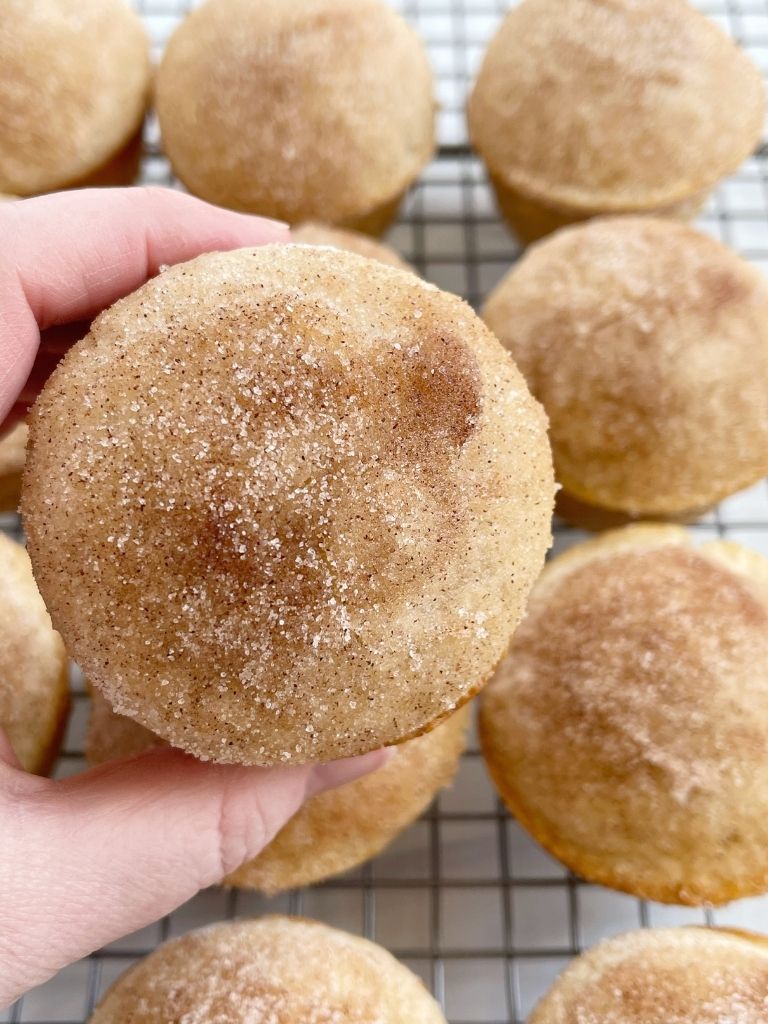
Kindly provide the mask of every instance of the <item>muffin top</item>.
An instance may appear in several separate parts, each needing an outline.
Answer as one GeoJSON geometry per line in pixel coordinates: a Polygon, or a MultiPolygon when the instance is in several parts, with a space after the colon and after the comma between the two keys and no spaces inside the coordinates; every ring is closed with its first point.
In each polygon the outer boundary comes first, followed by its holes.
{"type": "Polygon", "coordinates": [[[538,199],[569,207],[626,212],[673,204],[706,189],[737,167],[759,141],[764,112],[764,92],[760,72],[720,28],[684,0],[526,0],[511,10],[489,45],[469,106],[471,140],[500,182],[538,199]]]}
{"type": "Polygon", "coordinates": [[[599,220],[562,230],[531,248],[494,290],[482,311],[485,321],[508,349],[548,414],[557,479],[571,495],[593,505],[634,515],[671,515],[688,513],[718,501],[768,473],[768,286],[763,275],[723,244],[687,226],[661,219],[625,217],[599,220]]]}
{"type": "Polygon", "coordinates": [[[49,766],[56,740],[68,708],[69,694],[66,656],[61,638],[54,630],[34,580],[28,556],[23,547],[0,532],[0,728],[5,732],[22,767],[30,772],[44,772],[49,766]]]}
{"type": "Polygon", "coordinates": [[[0,192],[29,195],[66,186],[94,170],[109,159],[137,131],[143,118],[149,85],[149,40],[139,18],[122,0],[3,0],[0,30],[0,192]]]}
{"type": "Polygon", "coordinates": [[[571,962],[535,1009],[528,1024],[727,1024],[763,1024],[768,1015],[768,943],[763,936],[723,929],[686,927],[635,931],[606,940],[571,962]]]}
{"type": "Polygon", "coordinates": [[[470,697],[494,669],[518,620],[549,543],[553,482],[544,416],[508,354],[465,303],[410,274],[338,249],[285,245],[207,255],[169,269],[105,312],[58,366],[32,412],[23,504],[30,554],[52,617],[87,675],[117,708],[175,745],[203,757],[247,763],[323,760],[358,753],[417,734],[470,697]]]}
{"type": "Polygon", "coordinates": [[[548,850],[585,878],[650,899],[688,904],[717,903],[768,890],[768,770],[764,755],[768,738],[768,562],[756,553],[719,540],[695,548],[684,529],[665,526],[636,526],[612,532],[572,549],[549,564],[532,593],[526,618],[514,636],[509,653],[481,699],[481,744],[497,787],[517,817],[548,850]]]}
{"type": "Polygon", "coordinates": [[[178,175],[192,192],[216,203],[281,218],[294,224],[310,218],[342,224],[390,201],[404,191],[431,156],[434,146],[434,106],[432,76],[423,46],[409,25],[382,0],[210,0],[186,19],[171,38],[158,73],[156,99],[164,145],[178,175]]]}
{"type": "Polygon", "coordinates": [[[257,920],[241,920],[200,929],[163,945],[133,967],[111,987],[90,1018],[90,1024],[165,1024],[170,1020],[194,1024],[344,1024],[446,1024],[440,1008],[419,979],[381,947],[369,941],[313,921],[271,915],[257,920]]]}
{"type": "Polygon", "coordinates": [[[318,222],[309,221],[301,224],[290,232],[293,242],[318,246],[327,246],[344,250],[405,270],[416,271],[395,250],[388,245],[371,238],[361,232],[341,229],[318,222]]]}

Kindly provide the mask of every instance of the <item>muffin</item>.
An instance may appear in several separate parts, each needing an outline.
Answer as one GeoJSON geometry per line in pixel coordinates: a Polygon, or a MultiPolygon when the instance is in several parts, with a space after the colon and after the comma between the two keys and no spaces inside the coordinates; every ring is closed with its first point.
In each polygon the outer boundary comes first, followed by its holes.
{"type": "Polygon", "coordinates": [[[28,432],[26,424],[19,423],[7,433],[0,436],[0,513],[16,511],[20,500],[22,474],[25,460],[25,454],[28,432]]]}
{"type": "Polygon", "coordinates": [[[548,415],[556,474],[566,493],[557,510],[577,523],[585,520],[584,507],[631,518],[687,519],[768,474],[768,291],[764,277],[724,245],[686,226],[653,218],[612,218],[567,229],[535,246],[495,289],[484,306],[483,318],[511,353],[548,415]]]}
{"type": "MultiPolygon", "coordinates": [[[[247,889],[255,889],[270,895],[292,888],[310,885],[349,870],[377,855],[423,812],[439,791],[453,780],[465,743],[470,708],[462,708],[435,729],[402,745],[382,769],[342,787],[310,798],[260,854],[227,877],[224,884],[247,889]]],[[[117,757],[135,755],[164,742],[130,718],[116,714],[100,694],[94,691],[86,741],[86,757],[93,766],[117,757]]]]}
{"type": "Polygon", "coordinates": [[[395,743],[428,730],[482,687],[505,650],[549,545],[553,481],[544,417],[508,355],[465,303],[410,274],[336,249],[287,245],[206,255],[168,269],[96,319],[89,335],[68,351],[33,408],[22,507],[36,577],[55,623],[84,672],[115,709],[197,757],[246,764],[327,761],[395,743]]]}
{"type": "Polygon", "coordinates": [[[388,265],[415,272],[414,268],[389,246],[358,232],[336,228],[321,223],[309,221],[300,225],[291,232],[294,243],[333,247],[352,252],[364,257],[377,260],[388,265]]]}
{"type": "Polygon", "coordinates": [[[481,702],[480,728],[483,753],[499,793],[516,818],[547,850],[587,880],[664,903],[717,904],[768,890],[768,766],[764,754],[768,741],[768,562],[759,554],[725,541],[712,541],[694,549],[689,535],[679,526],[626,527],[574,548],[552,562],[533,591],[526,618],[481,702]]]}
{"type": "Polygon", "coordinates": [[[272,916],[259,919],[222,923],[195,931],[165,944],[129,969],[108,991],[91,1015],[90,1024],[163,1024],[171,1020],[223,1024],[271,1024],[295,1022],[323,1024],[446,1024],[439,1006],[416,976],[379,946],[363,938],[306,919],[272,916]]]}
{"type": "Polygon", "coordinates": [[[314,219],[378,235],[393,221],[403,195],[432,156],[434,145],[433,79],[423,46],[411,28],[382,0],[260,0],[210,0],[186,19],[171,38],[157,76],[156,103],[164,146],[176,173],[191,192],[217,204],[297,223],[314,219]]]}
{"type": "Polygon", "coordinates": [[[631,932],[605,941],[571,962],[529,1017],[529,1024],[685,1024],[763,1024],[768,1016],[768,943],[763,936],[735,930],[685,927],[631,932]]]}
{"type": "Polygon", "coordinates": [[[133,144],[142,124],[150,83],[149,40],[138,16],[121,0],[4,0],[0,31],[0,192],[28,195],[89,183],[94,178],[105,184],[105,167],[112,165],[112,173],[106,176],[107,183],[124,183],[130,172],[114,174],[114,163],[131,160],[121,152],[133,144]]]}
{"type": "MultiPolygon", "coordinates": [[[[19,503],[21,488],[21,479],[25,458],[25,452],[28,433],[28,428],[22,424],[17,424],[6,433],[0,433],[0,513],[15,511],[19,503]]],[[[0,192],[0,202],[16,200],[17,196],[0,192]]]]}
{"type": "Polygon", "coordinates": [[[69,712],[69,692],[66,654],[61,638],[53,629],[32,575],[29,559],[23,547],[0,532],[0,696],[0,727],[6,735],[21,766],[29,772],[44,774],[49,770],[58,750],[69,712]]]}
{"type": "Polygon", "coordinates": [[[602,214],[632,213],[691,218],[703,204],[712,187],[738,167],[759,142],[764,116],[764,91],[760,71],[720,28],[684,0],[525,0],[509,12],[490,44],[468,104],[471,141],[486,163],[501,212],[524,244],[563,226],[602,214]]]}

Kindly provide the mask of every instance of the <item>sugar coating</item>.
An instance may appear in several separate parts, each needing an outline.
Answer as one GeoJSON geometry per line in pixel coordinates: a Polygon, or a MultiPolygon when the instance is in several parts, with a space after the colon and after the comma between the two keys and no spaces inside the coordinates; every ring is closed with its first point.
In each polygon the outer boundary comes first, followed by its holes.
{"type": "Polygon", "coordinates": [[[305,919],[272,916],[260,919],[231,922],[200,929],[163,945],[135,966],[113,985],[89,1019],[91,1024],[160,1024],[172,1020],[184,1024],[446,1024],[439,1007],[416,976],[375,943],[305,919]]]}
{"type": "Polygon", "coordinates": [[[689,227],[661,219],[625,217],[600,220],[564,230],[532,248],[490,295],[482,312],[486,322],[511,353],[548,414],[557,477],[567,491],[587,503],[636,515],[674,515],[706,507],[768,474],[768,286],[763,275],[722,244],[689,227]]]}
{"type": "Polygon", "coordinates": [[[402,195],[434,151],[434,117],[433,80],[424,48],[413,29],[382,0],[259,0],[210,0],[186,19],[171,38],[158,72],[156,100],[164,145],[175,170],[192,192],[219,204],[273,216],[295,223],[308,219],[349,224],[402,195]]]}
{"type": "Polygon", "coordinates": [[[768,564],[760,555],[716,541],[695,550],[687,533],[679,528],[646,526],[616,531],[576,548],[551,564],[530,596],[529,612],[481,703],[482,746],[495,782],[520,821],[552,852],[583,877],[650,899],[687,904],[718,903],[768,890],[768,769],[764,756],[768,735],[768,564]]]}
{"type": "Polygon", "coordinates": [[[118,152],[139,129],[145,109],[150,77],[149,40],[140,20],[123,0],[3,0],[0,22],[0,122],[3,127],[0,148],[0,191],[28,195],[59,188],[89,174],[118,152]]]}
{"type": "Polygon", "coordinates": [[[23,547],[0,532],[0,727],[7,736],[18,760],[26,771],[41,773],[48,769],[56,752],[69,707],[69,693],[66,652],[60,636],[54,631],[33,577],[28,556],[23,547]]]}
{"type": "Polygon", "coordinates": [[[33,412],[23,508],[30,551],[42,593],[73,655],[111,704],[178,747],[217,761],[264,764],[337,758],[417,734],[466,700],[486,680],[508,643],[549,544],[553,481],[544,417],[507,354],[465,303],[406,273],[335,249],[287,246],[209,255],[168,270],[102,315],[58,368],[33,412]]]}
{"type": "Polygon", "coordinates": [[[540,1002],[529,1019],[529,1024],[763,1024],[768,1018],[768,944],[764,937],[745,932],[687,927],[636,931],[606,940],[571,963],[540,1002]]]}
{"type": "Polygon", "coordinates": [[[761,72],[722,30],[685,0],[527,0],[511,10],[489,45],[468,107],[471,138],[499,183],[551,204],[602,212],[628,212],[673,204],[706,190],[744,161],[760,138],[765,107],[761,72]]]}
{"type": "MultiPolygon", "coordinates": [[[[288,889],[313,884],[348,870],[373,857],[419,816],[440,790],[452,781],[464,748],[469,717],[469,706],[459,709],[436,728],[401,745],[383,768],[341,787],[314,796],[304,804],[259,855],[226,877],[224,884],[274,894],[288,889]]],[[[86,742],[86,754],[89,764],[99,764],[118,757],[134,755],[162,744],[160,739],[133,720],[116,714],[98,691],[93,692],[86,742]]]]}

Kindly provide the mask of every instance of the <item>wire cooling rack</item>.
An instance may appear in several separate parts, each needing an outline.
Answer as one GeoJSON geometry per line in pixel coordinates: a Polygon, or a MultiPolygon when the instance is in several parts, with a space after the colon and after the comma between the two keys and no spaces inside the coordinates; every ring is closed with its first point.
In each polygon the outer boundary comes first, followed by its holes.
{"type": "MultiPolygon", "coordinates": [[[[748,899],[714,911],[671,907],[640,901],[577,880],[551,859],[512,821],[495,796],[473,738],[453,788],[440,796],[433,807],[380,857],[358,870],[327,883],[270,900],[251,893],[210,889],[162,920],[68,968],[0,1016],[0,1021],[30,1024],[81,1024],[106,986],[162,940],[217,920],[277,911],[305,914],[377,940],[416,971],[441,1001],[451,1024],[520,1024],[569,958],[608,935],[639,926],[717,923],[768,932],[768,898],[748,899]]],[[[474,75],[486,43],[508,3],[503,0],[401,0],[396,4],[426,40],[438,81],[440,151],[409,197],[389,239],[428,279],[477,305],[519,255],[515,242],[498,219],[481,165],[468,149],[463,110],[468,83],[474,75]]],[[[768,273],[768,149],[763,148],[720,188],[698,223],[702,229],[727,242],[768,273]]],[[[768,487],[763,483],[730,499],[691,530],[700,539],[724,535],[768,554],[768,487]]],[[[742,43],[764,72],[768,72],[768,0],[700,0],[699,6],[742,43]]],[[[76,671],[74,711],[56,774],[61,777],[81,770],[87,699],[76,671]]],[[[184,0],[135,0],[151,31],[157,54],[188,5],[184,0]]],[[[175,184],[161,151],[155,123],[148,121],[141,179],[146,183],[175,184]]],[[[555,523],[555,552],[583,538],[583,532],[555,523]]],[[[0,528],[19,534],[16,517],[0,517],[0,528]]]]}

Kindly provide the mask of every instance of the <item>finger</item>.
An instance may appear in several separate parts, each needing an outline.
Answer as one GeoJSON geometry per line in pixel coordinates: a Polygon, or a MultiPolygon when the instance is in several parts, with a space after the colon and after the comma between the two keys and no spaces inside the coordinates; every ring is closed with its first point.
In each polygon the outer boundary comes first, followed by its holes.
{"type": "Polygon", "coordinates": [[[161,265],[181,262],[204,252],[289,240],[288,228],[272,221],[223,210],[171,189],[94,189],[49,195],[0,206],[0,424],[30,375],[39,339],[38,329],[89,318],[145,282],[161,265]]]}
{"type": "Polygon", "coordinates": [[[62,966],[123,935],[148,925],[257,854],[299,807],[307,794],[346,783],[379,766],[387,758],[384,751],[328,766],[255,769],[202,763],[175,750],[161,749],[121,762],[114,762],[60,783],[37,782],[38,788],[16,803],[16,814],[0,808],[4,821],[3,855],[0,859],[0,900],[4,922],[0,938],[0,1005],[51,976],[62,966]],[[14,937],[3,950],[4,935],[14,937]]]}
{"type": "Polygon", "coordinates": [[[368,773],[381,767],[397,754],[397,747],[391,747],[376,751],[369,755],[363,757],[359,756],[339,760],[325,764],[315,766],[310,776],[307,789],[307,798],[325,790],[338,788],[368,773]]]}

